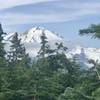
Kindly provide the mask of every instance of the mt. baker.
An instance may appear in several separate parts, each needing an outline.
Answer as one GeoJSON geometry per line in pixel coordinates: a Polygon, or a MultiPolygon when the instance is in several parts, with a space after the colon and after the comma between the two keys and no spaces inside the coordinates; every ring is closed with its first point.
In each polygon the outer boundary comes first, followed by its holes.
{"type": "MultiPolygon", "coordinates": [[[[47,38],[48,42],[49,45],[53,48],[56,42],[60,43],[60,42],[64,43],[65,46],[69,48],[69,49],[66,53],[67,56],[73,58],[71,57],[76,57],[77,55],[78,63],[79,61],[81,65],[82,64],[84,63],[86,66],[88,63],[88,59],[92,59],[95,60],[95,61],[100,59],[100,49],[92,48],[85,48],[78,45],[74,45],[72,42],[66,41],[59,35],[55,33],[41,27],[34,27],[27,31],[22,34],[19,34],[19,38],[21,38],[22,45],[23,43],[26,49],[26,52],[29,53],[30,57],[35,57],[40,48],[40,44],[41,40],[40,38],[43,32],[44,32],[47,38]],[[72,46],[73,45],[75,46],[72,46]]],[[[6,43],[6,47],[4,48],[8,48],[10,45],[10,41],[12,38],[14,34],[15,33],[10,33],[5,36],[4,37],[6,43]]]]}

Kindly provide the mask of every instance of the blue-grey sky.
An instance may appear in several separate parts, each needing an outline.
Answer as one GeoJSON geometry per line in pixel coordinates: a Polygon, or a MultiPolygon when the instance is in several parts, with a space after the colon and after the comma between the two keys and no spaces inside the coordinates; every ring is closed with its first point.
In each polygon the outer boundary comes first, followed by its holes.
{"type": "Polygon", "coordinates": [[[32,27],[39,26],[44,27],[52,31],[54,31],[62,35],[66,40],[70,40],[73,42],[75,42],[87,47],[99,47],[99,40],[95,40],[91,39],[88,37],[80,37],[78,34],[79,29],[81,29],[87,27],[91,24],[93,23],[97,24],[100,23],[100,0],[0,0],[0,21],[2,24],[5,32],[13,32],[17,31],[19,32],[23,32],[32,27]]]}

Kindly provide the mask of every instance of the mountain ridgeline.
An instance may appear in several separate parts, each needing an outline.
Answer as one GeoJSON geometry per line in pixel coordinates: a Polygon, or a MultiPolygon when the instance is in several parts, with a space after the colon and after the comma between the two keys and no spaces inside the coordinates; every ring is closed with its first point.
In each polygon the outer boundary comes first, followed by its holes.
{"type": "MultiPolygon", "coordinates": [[[[56,33],[50,31],[41,27],[35,27],[33,28],[32,28],[21,34],[18,34],[18,38],[22,39],[21,40],[21,42],[25,47],[26,51],[29,55],[32,58],[36,57],[38,54],[39,49],[40,51],[41,43],[40,45],[41,41],[41,37],[42,33],[44,33],[47,39],[48,43],[48,44],[52,49],[56,48],[55,42],[56,43],[64,43],[62,44],[68,47],[68,49],[65,53],[68,58],[75,58],[77,55],[77,59],[76,57],[78,63],[82,66],[83,66],[83,68],[87,69],[93,66],[93,65],[88,63],[88,60],[92,58],[92,59],[96,61],[97,59],[99,62],[100,56],[100,49],[94,48],[86,48],[74,43],[70,41],[66,41],[63,37],[56,33]]],[[[4,39],[6,43],[5,47],[7,51],[9,51],[11,43],[10,41],[12,40],[13,36],[16,33],[9,33],[5,35],[4,38],[4,39]]]]}
{"type": "Polygon", "coordinates": [[[0,26],[0,100],[100,100],[100,66],[98,62],[92,59],[88,60],[87,55],[85,55],[88,49],[85,49],[81,47],[77,49],[74,48],[69,50],[69,46],[67,47],[66,48],[66,43],[64,39],[60,36],[55,34],[54,33],[39,27],[37,28],[33,28],[29,30],[22,34],[16,33],[5,34],[3,31],[1,24],[0,26]],[[88,68],[87,67],[85,63],[86,62],[92,63],[92,67],[88,68]]]}

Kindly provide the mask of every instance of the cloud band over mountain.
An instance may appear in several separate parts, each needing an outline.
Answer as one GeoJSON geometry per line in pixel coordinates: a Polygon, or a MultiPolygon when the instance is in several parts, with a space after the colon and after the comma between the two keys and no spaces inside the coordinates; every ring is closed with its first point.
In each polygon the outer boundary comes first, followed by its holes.
{"type": "MultiPolygon", "coordinates": [[[[72,20],[76,20],[82,18],[84,16],[86,16],[94,14],[99,14],[100,6],[100,2],[97,1],[99,0],[95,0],[95,2],[92,0],[83,0],[85,1],[79,0],[48,0],[34,0],[34,3],[33,0],[9,0],[6,2],[10,3],[6,6],[9,8],[1,10],[0,21],[4,23],[8,23],[12,25],[13,24],[22,24],[43,23],[61,22],[66,22],[72,20]]],[[[1,4],[4,2],[1,0],[0,2],[2,2],[1,4]]]]}

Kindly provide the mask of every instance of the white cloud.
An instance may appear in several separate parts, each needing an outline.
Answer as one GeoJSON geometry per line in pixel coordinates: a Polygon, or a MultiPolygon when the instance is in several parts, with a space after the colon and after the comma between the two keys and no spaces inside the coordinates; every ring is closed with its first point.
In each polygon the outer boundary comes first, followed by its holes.
{"type": "MultiPolygon", "coordinates": [[[[83,2],[85,3],[77,2],[67,2],[69,3],[63,2],[56,2],[55,5],[56,8],[57,6],[57,9],[61,8],[63,10],[59,11],[60,10],[55,11],[55,9],[52,11],[49,9],[43,9],[41,8],[44,12],[40,14],[40,13],[37,12],[37,14],[29,14],[25,13],[27,14],[13,13],[5,13],[5,15],[0,15],[0,21],[5,24],[6,24],[6,23],[10,25],[17,24],[25,24],[40,23],[46,23],[59,22],[63,22],[73,20],[75,20],[87,15],[91,15],[95,14],[93,15],[99,14],[100,16],[99,10],[100,12],[100,2],[98,3],[96,2],[92,3],[94,2],[89,3],[91,2],[83,2]],[[45,13],[45,10],[47,11],[45,13]],[[48,13],[46,13],[47,12],[48,10],[48,13]]],[[[16,5],[18,2],[18,4],[22,4],[20,3],[23,1],[27,3],[31,3],[33,1],[31,0],[20,0],[21,2],[19,3],[19,1],[15,0],[13,0],[13,1],[15,5],[15,2],[17,2],[16,5]]],[[[51,1],[55,1],[53,0],[34,0],[34,3],[38,2],[51,1]]],[[[9,2],[12,0],[8,0],[9,2]]],[[[62,0],[64,1],[66,0],[62,0]]]]}
{"type": "Polygon", "coordinates": [[[91,14],[96,14],[97,12],[98,11],[94,11],[82,9],[83,10],[79,10],[74,12],[70,12],[70,14],[67,14],[67,12],[61,12],[57,13],[56,11],[56,13],[44,14],[35,14],[31,15],[21,14],[6,14],[5,16],[1,15],[0,16],[1,22],[4,24],[10,25],[19,24],[26,24],[41,23],[47,23],[58,22],[62,22],[74,20],[78,19],[83,16],[91,14]]]}
{"type": "Polygon", "coordinates": [[[58,1],[56,0],[0,0],[0,9],[2,9],[12,7],[14,6],[27,4],[34,3],[44,2],[53,1],[58,1]]]}

